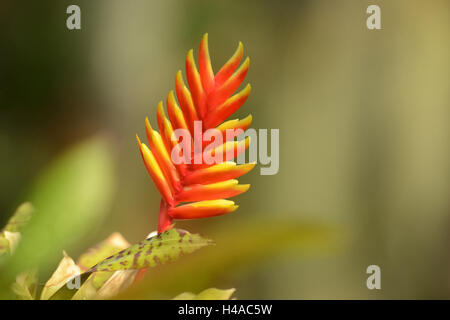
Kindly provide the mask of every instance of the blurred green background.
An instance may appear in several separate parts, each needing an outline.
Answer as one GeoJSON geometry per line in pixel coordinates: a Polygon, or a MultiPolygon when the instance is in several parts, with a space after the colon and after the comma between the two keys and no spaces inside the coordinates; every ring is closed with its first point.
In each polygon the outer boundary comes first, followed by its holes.
{"type": "MultiPolygon", "coordinates": [[[[258,167],[240,180],[252,184],[251,190],[235,199],[240,206],[235,214],[199,221],[177,222],[177,226],[215,239],[218,231],[231,233],[243,221],[270,221],[274,227],[290,224],[320,225],[334,230],[330,246],[307,255],[293,247],[288,254],[275,254],[233,270],[223,270],[224,278],[216,279],[212,286],[237,288],[237,298],[307,299],[315,298],[450,298],[449,140],[450,4],[447,0],[295,1],[49,1],[29,2],[8,0],[0,2],[0,225],[4,225],[19,203],[32,199],[37,208],[30,234],[40,234],[49,241],[45,251],[32,247],[19,253],[34,262],[45,254],[50,264],[41,271],[48,275],[59,261],[63,247],[73,257],[118,230],[133,244],[156,229],[159,196],[144,168],[136,145],[135,134],[144,135],[144,120],[147,115],[155,124],[156,106],[173,89],[176,71],[184,68],[184,58],[189,49],[197,50],[202,34],[209,32],[209,44],[215,72],[230,57],[240,40],[244,43],[244,53],[252,59],[247,80],[254,88],[249,99],[235,117],[253,114],[253,128],[280,128],[280,170],[276,176],[260,176],[258,167]],[[366,286],[366,267],[373,264],[380,265],[382,274],[382,290],[369,291],[366,286]],[[366,27],[366,8],[371,4],[380,5],[382,30],[369,31],[366,27]],[[77,3],[81,8],[81,30],[69,31],[66,27],[66,7],[77,3]],[[55,160],[67,150],[81,143],[81,149],[55,160]]],[[[270,230],[261,229],[252,237],[271,237],[270,230]]]]}

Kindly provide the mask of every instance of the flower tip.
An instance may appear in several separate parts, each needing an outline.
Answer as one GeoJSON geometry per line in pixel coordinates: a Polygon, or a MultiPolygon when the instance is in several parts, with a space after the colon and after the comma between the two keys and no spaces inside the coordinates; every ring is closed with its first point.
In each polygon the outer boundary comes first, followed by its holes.
{"type": "Polygon", "coordinates": [[[236,51],[240,53],[243,52],[244,47],[242,42],[240,41],[239,41],[237,50],[236,51]]]}
{"type": "Polygon", "coordinates": [[[153,130],[149,121],[148,117],[145,118],[145,123],[147,130],[151,131],[153,130]]]}
{"type": "Polygon", "coordinates": [[[252,88],[250,83],[248,83],[244,89],[242,91],[242,95],[247,95],[247,97],[250,93],[252,88]]]}
{"type": "Polygon", "coordinates": [[[186,59],[190,61],[194,61],[193,54],[193,49],[190,49],[188,52],[186,59]]]}
{"type": "Polygon", "coordinates": [[[255,166],[256,164],[256,162],[251,162],[244,165],[245,166],[249,169],[248,170],[247,172],[251,171],[255,166]]]}
{"type": "Polygon", "coordinates": [[[250,184],[242,184],[244,185],[239,185],[237,186],[240,192],[241,191],[243,193],[247,191],[250,187],[250,184]]]}
{"type": "Polygon", "coordinates": [[[141,147],[141,142],[139,137],[137,133],[136,136],[136,137],[139,147],[141,147]]]}
{"type": "Polygon", "coordinates": [[[157,113],[161,115],[165,114],[164,113],[163,106],[163,104],[161,100],[158,104],[157,109],[157,113]]]}

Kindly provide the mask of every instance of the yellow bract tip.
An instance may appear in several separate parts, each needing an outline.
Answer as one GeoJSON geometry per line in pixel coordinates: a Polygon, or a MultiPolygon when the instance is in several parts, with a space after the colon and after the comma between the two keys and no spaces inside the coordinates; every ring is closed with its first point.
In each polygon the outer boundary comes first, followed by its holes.
{"type": "Polygon", "coordinates": [[[250,188],[250,184],[242,184],[244,185],[239,185],[235,187],[239,188],[240,191],[245,192],[250,188]]]}
{"type": "Polygon", "coordinates": [[[174,94],[173,90],[170,90],[168,97],[171,101],[172,102],[175,104],[176,103],[174,94]]]}
{"type": "Polygon", "coordinates": [[[235,52],[235,56],[237,54],[241,54],[243,51],[244,47],[242,42],[240,41],[239,40],[238,47],[235,52]]]}
{"type": "Polygon", "coordinates": [[[149,130],[153,130],[149,121],[148,117],[145,118],[145,123],[149,130]]]}
{"type": "Polygon", "coordinates": [[[161,100],[158,104],[157,108],[157,112],[160,113],[162,114],[160,115],[164,115],[163,104],[161,100]]]}

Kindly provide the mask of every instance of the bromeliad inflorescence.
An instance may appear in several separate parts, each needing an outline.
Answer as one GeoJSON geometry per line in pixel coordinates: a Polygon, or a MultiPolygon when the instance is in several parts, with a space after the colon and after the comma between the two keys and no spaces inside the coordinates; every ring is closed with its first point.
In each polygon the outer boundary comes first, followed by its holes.
{"type": "Polygon", "coordinates": [[[246,76],[249,66],[249,57],[239,67],[243,54],[243,46],[240,42],[236,52],[214,76],[208,49],[208,37],[205,33],[200,44],[198,59],[199,69],[197,69],[191,49],[186,58],[186,76],[189,88],[185,85],[181,71],[177,73],[175,83],[176,100],[174,92],[170,91],[166,101],[169,120],[165,115],[162,102],[159,102],[157,109],[157,122],[160,133],[152,129],[147,117],[146,128],[149,148],[137,138],[140,151],[145,165],[162,197],[159,214],[158,233],[171,229],[173,219],[194,219],[222,215],[236,210],[238,206],[232,201],[226,199],[240,194],[248,190],[249,185],[239,185],[236,178],[248,172],[254,167],[254,163],[238,165],[232,160],[248,148],[250,142],[249,138],[239,141],[233,139],[250,126],[252,119],[251,114],[243,119],[225,120],[241,107],[250,94],[251,88],[249,84],[239,92],[233,95],[246,76]],[[217,133],[211,143],[196,139],[197,133],[203,134],[212,129],[217,133]],[[191,159],[201,159],[192,164],[191,159]],[[215,161],[204,161],[213,157],[215,161]],[[189,134],[179,134],[180,130],[189,134]],[[184,161],[178,161],[180,157],[184,161]]]}
{"type": "MultiPolygon", "coordinates": [[[[158,235],[149,235],[146,239],[131,246],[119,233],[114,233],[107,239],[84,253],[77,263],[65,253],[59,265],[41,291],[40,299],[103,299],[115,296],[123,291],[143,275],[146,269],[177,259],[182,255],[212,244],[211,240],[172,227],[174,219],[192,219],[222,215],[236,210],[238,206],[232,201],[226,199],[248,191],[249,185],[239,185],[236,179],[251,170],[256,164],[245,162],[245,151],[249,146],[250,138],[239,140],[240,135],[250,126],[252,119],[250,115],[243,119],[225,120],[245,103],[250,93],[250,85],[233,95],[246,76],[249,66],[248,57],[239,67],[243,54],[243,45],[239,43],[238,49],[223,67],[214,76],[209,55],[207,33],[201,41],[198,60],[199,70],[195,65],[192,49],[186,57],[186,74],[189,90],[185,84],[180,70],[176,76],[175,94],[172,90],[167,97],[168,119],[164,113],[162,101],[157,106],[157,120],[159,132],[153,130],[147,117],[146,128],[149,147],[137,139],[144,163],[157,188],[162,196],[158,224],[158,235]]],[[[31,205],[23,205],[0,233],[0,254],[12,253],[20,237],[19,229],[29,220],[32,210],[31,205]]],[[[18,275],[12,289],[20,299],[37,299],[36,289],[39,282],[37,272],[28,270],[18,275]]],[[[229,299],[235,289],[221,290],[210,288],[197,295],[190,293],[179,294],[176,299],[229,299]]]]}

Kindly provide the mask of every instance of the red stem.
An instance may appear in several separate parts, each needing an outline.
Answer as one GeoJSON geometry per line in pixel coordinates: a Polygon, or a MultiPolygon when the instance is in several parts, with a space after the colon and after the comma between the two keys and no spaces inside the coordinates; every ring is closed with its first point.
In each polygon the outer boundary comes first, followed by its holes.
{"type": "Polygon", "coordinates": [[[166,202],[162,199],[161,200],[160,209],[159,213],[158,230],[158,234],[159,234],[167,230],[171,229],[173,225],[172,223],[172,219],[168,214],[168,207],[166,202]]]}

